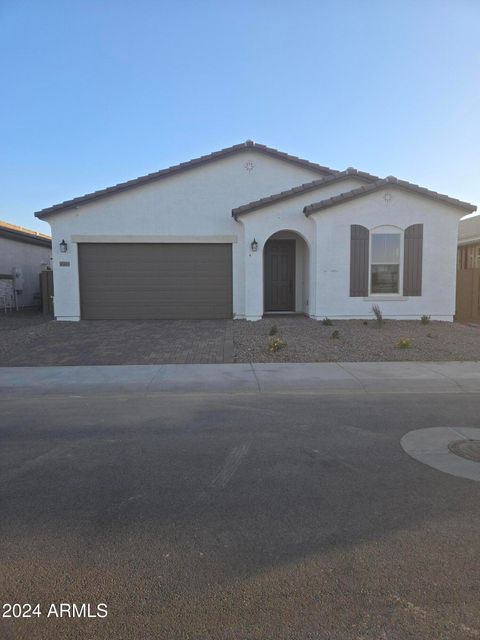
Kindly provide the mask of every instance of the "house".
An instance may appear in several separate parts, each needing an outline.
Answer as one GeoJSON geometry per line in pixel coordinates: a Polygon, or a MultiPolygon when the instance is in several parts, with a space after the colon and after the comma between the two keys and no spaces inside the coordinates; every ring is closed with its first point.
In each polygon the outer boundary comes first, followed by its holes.
{"type": "Polygon", "coordinates": [[[63,320],[95,319],[220,318],[260,319],[265,313],[301,312],[313,318],[370,318],[372,303],[380,304],[385,316],[393,318],[418,318],[425,313],[436,319],[452,321],[455,308],[455,273],[458,220],[477,207],[390,176],[383,179],[355,169],[335,170],[248,140],[243,143],[39,211],[35,215],[52,225],[56,319],[63,320]]]}
{"type": "Polygon", "coordinates": [[[461,220],[459,224],[458,247],[459,245],[458,258],[458,268],[466,269],[467,268],[480,268],[480,215],[477,214],[461,220]]]}
{"type": "Polygon", "coordinates": [[[47,235],[0,220],[0,312],[6,308],[40,306],[40,294],[39,275],[41,271],[51,267],[51,238],[47,235]]]}
{"type": "Polygon", "coordinates": [[[460,221],[459,230],[457,261],[457,286],[456,319],[465,322],[480,324],[480,215],[475,215],[460,221]]]}

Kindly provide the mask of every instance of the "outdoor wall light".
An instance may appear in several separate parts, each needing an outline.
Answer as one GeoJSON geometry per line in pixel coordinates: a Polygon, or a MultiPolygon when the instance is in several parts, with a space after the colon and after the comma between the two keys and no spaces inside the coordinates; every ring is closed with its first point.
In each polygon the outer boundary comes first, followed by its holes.
{"type": "Polygon", "coordinates": [[[59,245],[61,254],[62,253],[66,253],[67,251],[67,244],[63,238],[59,245]]]}
{"type": "Polygon", "coordinates": [[[256,252],[258,248],[258,244],[255,237],[251,243],[251,248],[253,252],[256,252]]]}

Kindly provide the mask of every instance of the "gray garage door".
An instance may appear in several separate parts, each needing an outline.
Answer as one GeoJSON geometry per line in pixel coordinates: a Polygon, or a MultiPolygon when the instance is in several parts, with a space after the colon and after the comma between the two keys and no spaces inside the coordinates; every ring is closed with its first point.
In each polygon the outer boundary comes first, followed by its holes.
{"type": "Polygon", "coordinates": [[[177,319],[232,318],[232,257],[230,244],[207,244],[83,243],[78,245],[81,306],[82,319],[177,319]]]}

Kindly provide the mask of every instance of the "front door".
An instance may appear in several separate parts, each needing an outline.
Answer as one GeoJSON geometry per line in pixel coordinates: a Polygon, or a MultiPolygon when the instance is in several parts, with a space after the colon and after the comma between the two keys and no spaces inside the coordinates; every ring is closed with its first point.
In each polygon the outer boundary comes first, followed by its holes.
{"type": "Polygon", "coordinates": [[[265,246],[264,253],[264,308],[265,312],[295,311],[295,240],[268,240],[265,246]]]}

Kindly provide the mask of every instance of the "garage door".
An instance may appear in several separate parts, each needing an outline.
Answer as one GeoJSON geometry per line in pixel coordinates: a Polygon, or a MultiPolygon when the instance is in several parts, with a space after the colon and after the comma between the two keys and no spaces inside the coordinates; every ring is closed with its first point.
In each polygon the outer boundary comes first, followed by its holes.
{"type": "Polygon", "coordinates": [[[232,265],[231,244],[201,244],[83,243],[78,245],[81,306],[82,319],[177,319],[232,318],[232,265]]]}

